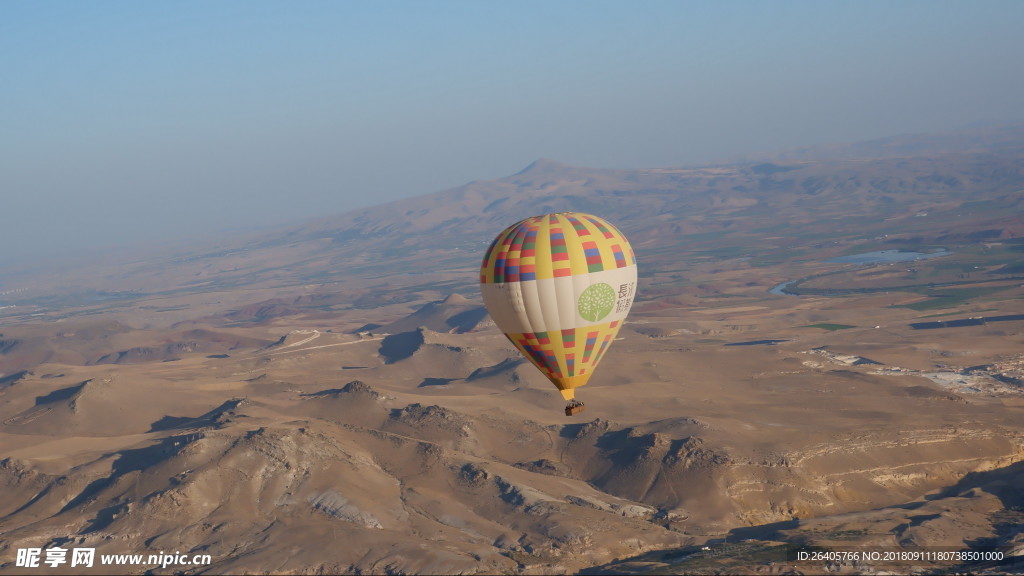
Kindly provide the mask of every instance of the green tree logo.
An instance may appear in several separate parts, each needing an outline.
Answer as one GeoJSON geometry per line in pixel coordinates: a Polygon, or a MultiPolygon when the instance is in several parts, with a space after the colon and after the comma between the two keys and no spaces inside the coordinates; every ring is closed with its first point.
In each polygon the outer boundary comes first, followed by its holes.
{"type": "Polygon", "coordinates": [[[577,302],[578,313],[586,320],[593,322],[599,321],[608,315],[613,310],[616,299],[616,293],[612,286],[606,283],[598,283],[590,286],[583,291],[577,302]]]}

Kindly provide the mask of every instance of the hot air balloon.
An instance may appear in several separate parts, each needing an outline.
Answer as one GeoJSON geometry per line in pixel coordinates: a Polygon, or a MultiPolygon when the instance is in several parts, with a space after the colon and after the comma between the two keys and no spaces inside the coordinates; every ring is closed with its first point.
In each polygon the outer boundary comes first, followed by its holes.
{"type": "Polygon", "coordinates": [[[636,292],[637,270],[633,250],[621,232],[602,218],[578,212],[564,212],[527,218],[508,227],[495,238],[484,256],[480,273],[481,291],[486,308],[500,330],[561,392],[567,402],[566,415],[582,412],[583,404],[575,399],[575,389],[586,384],[617,333],[632,304],[636,292]]]}

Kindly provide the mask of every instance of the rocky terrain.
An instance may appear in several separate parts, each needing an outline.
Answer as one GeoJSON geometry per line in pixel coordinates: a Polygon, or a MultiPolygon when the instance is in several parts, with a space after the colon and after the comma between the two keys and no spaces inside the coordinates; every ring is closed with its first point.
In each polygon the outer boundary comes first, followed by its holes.
{"type": "MultiPolygon", "coordinates": [[[[887,570],[885,563],[800,564],[786,555],[795,548],[994,548],[1021,556],[1024,386],[1021,366],[1024,241],[1024,131],[1019,126],[980,134],[891,141],[721,166],[633,171],[593,170],[540,160],[519,174],[208,247],[47,278],[4,278],[0,308],[0,573],[15,573],[18,548],[93,547],[100,554],[209,554],[208,567],[96,566],[93,572],[214,573],[657,573],[661,572],[866,573],[887,570]],[[597,212],[615,221],[632,240],[641,269],[637,305],[591,383],[578,391],[588,410],[566,419],[558,393],[499,333],[482,308],[476,286],[480,252],[493,234],[523,215],[567,208],[597,212]],[[942,248],[942,257],[906,261],[828,262],[836,257],[895,250],[923,254],[942,248]],[[1011,318],[1000,322],[970,322],[981,316],[1011,318]]],[[[1020,565],[937,562],[898,570],[1021,572],[1020,565]]],[[[41,567],[38,573],[71,573],[68,568],[41,567]]]]}

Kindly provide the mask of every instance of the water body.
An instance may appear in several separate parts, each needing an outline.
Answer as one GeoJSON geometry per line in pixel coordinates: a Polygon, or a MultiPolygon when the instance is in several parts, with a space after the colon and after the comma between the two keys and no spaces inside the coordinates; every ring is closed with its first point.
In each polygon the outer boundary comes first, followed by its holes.
{"type": "Polygon", "coordinates": [[[892,250],[886,250],[862,253],[839,257],[824,261],[828,263],[869,264],[878,264],[922,260],[945,256],[952,254],[952,252],[943,248],[936,251],[927,253],[914,251],[892,250]]]}
{"type": "Polygon", "coordinates": [[[772,288],[768,291],[770,294],[781,295],[793,295],[785,291],[787,287],[795,282],[795,280],[785,282],[781,283],[772,288]]]}
{"type": "MultiPolygon", "coordinates": [[[[926,253],[924,252],[897,250],[898,249],[868,252],[839,257],[823,261],[827,263],[856,264],[863,264],[868,265],[923,260],[949,255],[954,253],[944,248],[936,251],[926,253]]],[[[787,287],[800,280],[792,280],[775,285],[768,293],[778,295],[796,295],[786,291],[787,287]]]]}

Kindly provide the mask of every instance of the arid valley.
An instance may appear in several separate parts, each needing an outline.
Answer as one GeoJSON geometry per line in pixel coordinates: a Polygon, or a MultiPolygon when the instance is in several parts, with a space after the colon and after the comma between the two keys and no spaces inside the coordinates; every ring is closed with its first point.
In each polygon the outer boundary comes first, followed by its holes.
{"type": "MultiPolygon", "coordinates": [[[[213,562],[200,566],[93,566],[95,573],[451,574],[670,573],[1024,573],[1024,125],[1015,125],[938,135],[906,136],[852,145],[805,149],[741,163],[641,170],[589,169],[541,159],[515,175],[208,244],[7,274],[0,284],[0,573],[24,573],[15,563],[17,549],[94,548],[98,554],[208,554],[213,562]],[[634,245],[640,277],[634,308],[591,382],[577,391],[587,411],[566,418],[558,392],[498,331],[482,306],[478,284],[479,259],[496,232],[523,217],[568,209],[597,214],[615,223],[634,245]],[[1004,561],[796,561],[794,550],[999,550],[1004,561]]],[[[30,573],[72,573],[71,568],[41,566],[30,573]]]]}

